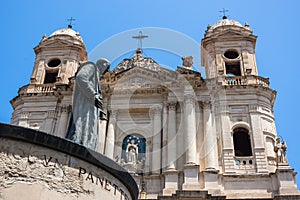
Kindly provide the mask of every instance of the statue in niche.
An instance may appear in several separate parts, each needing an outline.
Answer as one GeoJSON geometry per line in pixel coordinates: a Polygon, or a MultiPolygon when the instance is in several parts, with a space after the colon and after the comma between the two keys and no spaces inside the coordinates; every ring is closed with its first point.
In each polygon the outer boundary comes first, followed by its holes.
{"type": "Polygon", "coordinates": [[[126,159],[127,163],[137,164],[138,162],[138,145],[136,145],[134,140],[131,140],[130,144],[129,142],[126,149],[126,159]]]}
{"type": "Polygon", "coordinates": [[[277,160],[277,164],[285,164],[289,163],[287,161],[286,154],[287,146],[285,142],[286,141],[283,141],[281,142],[280,138],[277,138],[276,141],[276,143],[274,147],[274,150],[276,154],[277,160]]]}
{"type": "Polygon", "coordinates": [[[86,62],[82,64],[76,74],[75,79],[75,86],[73,100],[73,106],[72,115],[70,120],[68,129],[67,134],[67,138],[75,142],[93,150],[97,150],[99,137],[99,120],[106,120],[105,115],[102,109],[102,98],[100,88],[100,76],[105,73],[109,69],[110,65],[109,61],[104,58],[100,58],[95,65],[93,62],[86,62]]]}

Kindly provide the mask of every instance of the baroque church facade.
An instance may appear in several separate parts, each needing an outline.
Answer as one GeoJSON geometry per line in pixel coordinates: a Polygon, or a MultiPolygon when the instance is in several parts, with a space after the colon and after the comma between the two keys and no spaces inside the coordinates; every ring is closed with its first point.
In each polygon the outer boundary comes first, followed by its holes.
{"type": "MultiPolygon", "coordinates": [[[[191,69],[192,61],[187,57],[183,57],[183,66],[173,70],[163,68],[152,58],[144,57],[141,49],[137,49],[133,57],[124,60],[100,78],[103,101],[103,109],[107,114],[108,121],[99,121],[99,137],[98,152],[117,162],[131,173],[139,186],[141,199],[186,199],[191,198],[214,199],[253,199],[300,198],[295,181],[295,173],[288,163],[285,155],[286,144],[277,138],[273,108],[276,92],[269,87],[269,79],[259,76],[255,55],[256,37],[248,24],[242,25],[238,22],[225,17],[212,26],[208,26],[201,43],[201,65],[205,67],[206,79],[198,72],[191,69]]],[[[12,116],[11,124],[39,130],[65,139],[71,113],[75,76],[80,64],[89,59],[81,36],[70,27],[56,31],[48,37],[44,36],[40,42],[34,49],[36,57],[29,84],[20,88],[16,97],[10,101],[14,109],[12,116]]]]}

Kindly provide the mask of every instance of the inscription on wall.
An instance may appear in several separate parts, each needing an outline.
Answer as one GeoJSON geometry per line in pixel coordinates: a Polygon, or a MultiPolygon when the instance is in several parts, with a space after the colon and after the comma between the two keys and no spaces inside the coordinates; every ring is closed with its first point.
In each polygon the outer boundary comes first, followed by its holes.
{"type": "Polygon", "coordinates": [[[107,171],[76,158],[72,156],[41,147],[29,145],[25,143],[3,139],[0,138],[0,161],[1,177],[0,194],[8,188],[12,187],[16,184],[30,185],[35,184],[48,189],[47,190],[59,193],[61,195],[66,195],[72,198],[78,198],[83,196],[87,196],[94,198],[101,196],[121,200],[128,200],[132,199],[126,187],[120,181],[107,171]]]}

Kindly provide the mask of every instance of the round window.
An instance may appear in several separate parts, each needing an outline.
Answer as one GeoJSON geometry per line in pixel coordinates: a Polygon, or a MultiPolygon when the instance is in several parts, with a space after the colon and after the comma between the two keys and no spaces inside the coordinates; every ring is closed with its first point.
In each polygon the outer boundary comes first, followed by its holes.
{"type": "Polygon", "coordinates": [[[54,59],[53,59],[48,62],[48,66],[51,67],[56,67],[60,65],[61,64],[61,60],[56,58],[54,59]]]}
{"type": "Polygon", "coordinates": [[[224,54],[225,57],[229,59],[236,59],[239,55],[236,51],[228,50],[230,51],[226,51],[224,54]]]}

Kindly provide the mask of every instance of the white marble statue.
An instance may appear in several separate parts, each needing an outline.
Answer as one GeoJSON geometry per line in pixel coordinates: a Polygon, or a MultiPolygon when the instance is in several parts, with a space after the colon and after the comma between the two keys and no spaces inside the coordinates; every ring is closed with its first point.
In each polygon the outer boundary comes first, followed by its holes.
{"type": "Polygon", "coordinates": [[[98,126],[100,118],[100,114],[103,114],[102,109],[102,98],[101,96],[99,79],[102,74],[107,71],[110,65],[109,61],[103,58],[98,60],[96,65],[92,62],[87,62],[82,64],[77,73],[75,79],[75,89],[73,99],[73,122],[75,126],[75,133],[73,133],[69,139],[73,140],[77,143],[81,144],[88,148],[95,150],[97,149],[98,141],[98,126]]]}
{"type": "Polygon", "coordinates": [[[126,153],[127,163],[131,163],[136,164],[138,163],[138,147],[135,143],[134,140],[131,140],[131,143],[128,143],[126,150],[126,153]]]}
{"type": "Polygon", "coordinates": [[[277,163],[288,163],[287,160],[286,155],[287,145],[286,147],[285,141],[283,141],[281,142],[280,138],[277,138],[276,141],[276,143],[274,147],[274,151],[276,152],[277,159],[277,163]]]}

